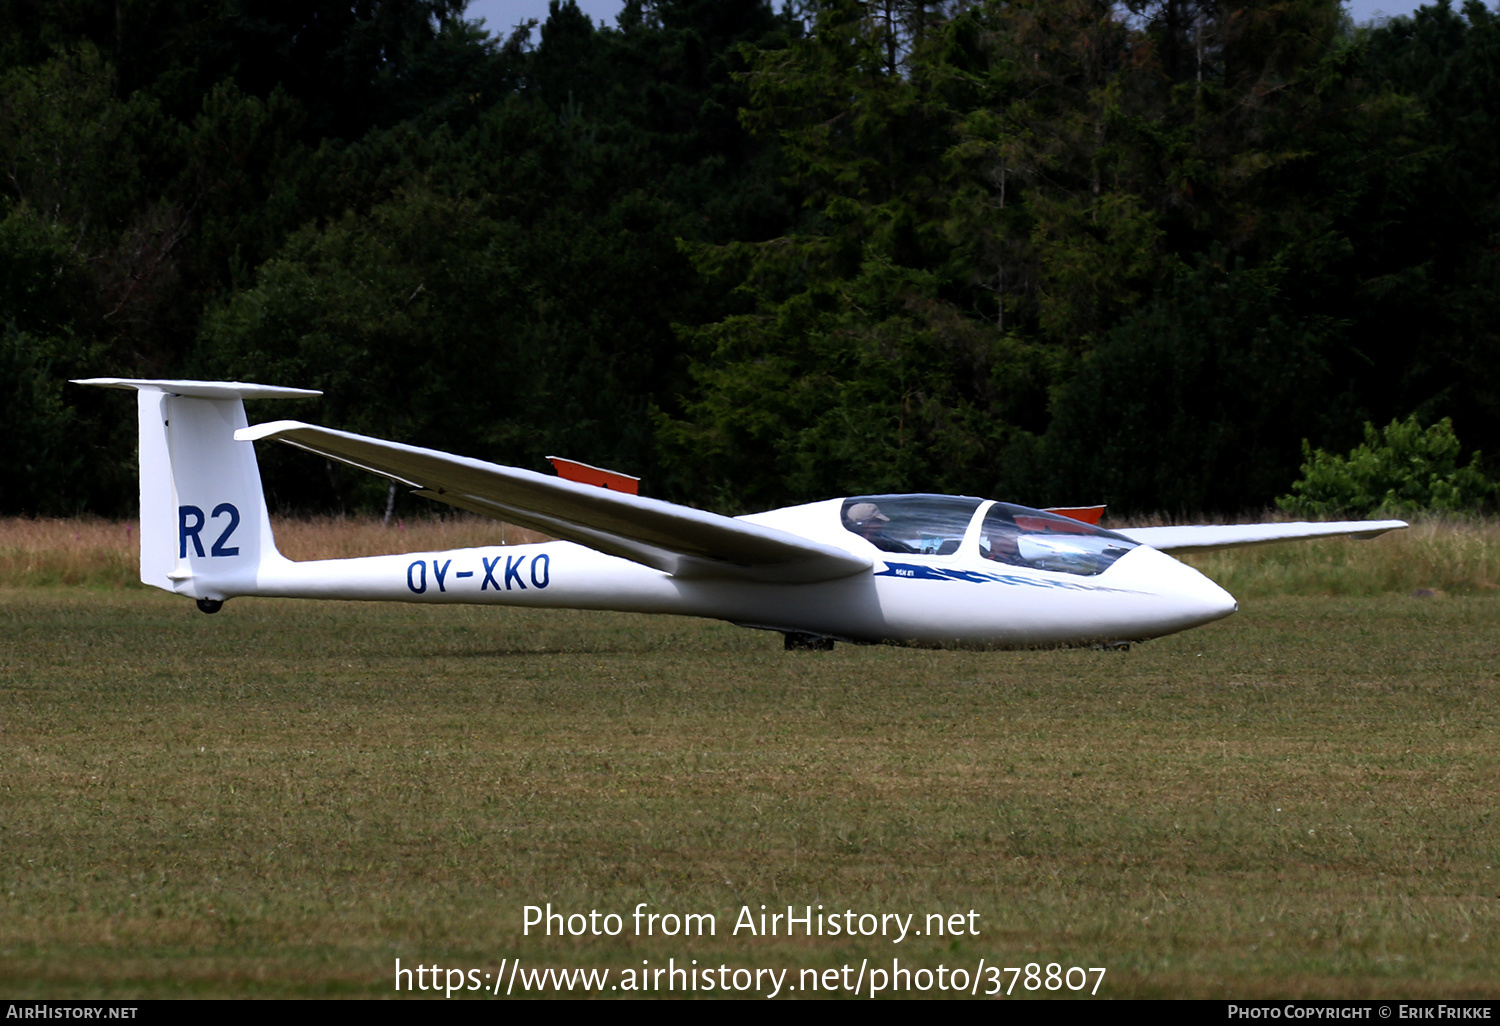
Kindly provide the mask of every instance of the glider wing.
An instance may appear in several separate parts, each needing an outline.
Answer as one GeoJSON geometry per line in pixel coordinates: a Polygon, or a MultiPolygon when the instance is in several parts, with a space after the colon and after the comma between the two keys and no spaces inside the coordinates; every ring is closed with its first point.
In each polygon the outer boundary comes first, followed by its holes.
{"type": "Polygon", "coordinates": [[[412,486],[415,493],[456,507],[535,530],[680,576],[804,583],[841,578],[870,569],[872,561],[836,547],[714,513],[469,458],[292,421],[278,421],[238,430],[238,440],[278,440],[412,486]]]}
{"type": "Polygon", "coordinates": [[[1117,529],[1113,532],[1165,552],[1185,553],[1197,552],[1320,537],[1349,536],[1359,538],[1372,538],[1391,530],[1404,529],[1409,524],[1399,520],[1311,523],[1302,522],[1241,525],[1221,525],[1131,528],[1117,529]]]}

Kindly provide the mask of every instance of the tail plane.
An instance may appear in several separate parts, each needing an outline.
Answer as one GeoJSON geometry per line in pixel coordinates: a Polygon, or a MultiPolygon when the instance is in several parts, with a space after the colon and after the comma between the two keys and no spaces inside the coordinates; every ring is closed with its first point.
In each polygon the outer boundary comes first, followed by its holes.
{"type": "Polygon", "coordinates": [[[234,439],[234,432],[248,426],[243,404],[244,398],[307,398],[322,394],[317,391],[245,383],[146,379],[92,378],[73,383],[136,390],[138,404],[140,513],[140,578],[145,584],[198,599],[200,607],[212,612],[226,596],[253,584],[265,565],[285,561],[275,546],[253,443],[234,439]]]}

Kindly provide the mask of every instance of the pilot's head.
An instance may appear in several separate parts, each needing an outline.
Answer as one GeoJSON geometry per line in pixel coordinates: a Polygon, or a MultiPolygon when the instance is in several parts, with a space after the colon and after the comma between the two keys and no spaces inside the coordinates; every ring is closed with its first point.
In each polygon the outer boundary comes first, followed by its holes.
{"type": "Polygon", "coordinates": [[[852,529],[866,537],[878,532],[885,524],[889,523],[889,518],[883,514],[875,503],[867,502],[853,504],[848,510],[846,515],[852,529]]]}

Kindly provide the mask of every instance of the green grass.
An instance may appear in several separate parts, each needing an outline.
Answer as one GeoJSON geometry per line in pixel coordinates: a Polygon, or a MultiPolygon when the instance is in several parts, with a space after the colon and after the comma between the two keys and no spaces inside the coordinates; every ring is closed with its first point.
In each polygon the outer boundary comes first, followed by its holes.
{"type": "Polygon", "coordinates": [[[899,957],[909,967],[1045,962],[1109,968],[1101,993],[1113,996],[1500,996],[1500,834],[1496,691],[1500,686],[1500,601],[1493,593],[1255,598],[1229,621],[1120,652],[965,653],[840,646],[832,653],[782,653],[778,637],[703,621],[608,614],[238,600],[213,618],[157,592],[36,587],[0,591],[0,991],[5,997],[390,996],[395,961],[491,970],[519,955],[526,965],[628,967],[694,958],[713,966],[819,968],[899,957]],[[979,911],[979,938],[880,940],[727,937],[741,904],[905,913],[979,911]],[[626,913],[644,900],[656,911],[718,913],[718,938],[523,938],[523,905],[626,913]]]}

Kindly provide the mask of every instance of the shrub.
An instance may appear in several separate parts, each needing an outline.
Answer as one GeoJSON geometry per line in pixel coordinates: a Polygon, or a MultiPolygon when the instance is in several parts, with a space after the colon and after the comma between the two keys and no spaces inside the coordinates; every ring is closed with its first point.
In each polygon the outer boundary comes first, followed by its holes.
{"type": "Polygon", "coordinates": [[[1480,469],[1480,453],[1472,453],[1468,466],[1457,466],[1461,448],[1448,417],[1423,430],[1414,414],[1404,422],[1396,420],[1379,432],[1368,421],[1365,425],[1365,441],[1344,457],[1313,449],[1303,440],[1302,478],[1292,485],[1293,494],[1278,498],[1277,505],[1295,516],[1352,514],[1474,511],[1496,495],[1496,484],[1488,480],[1480,469]]]}

